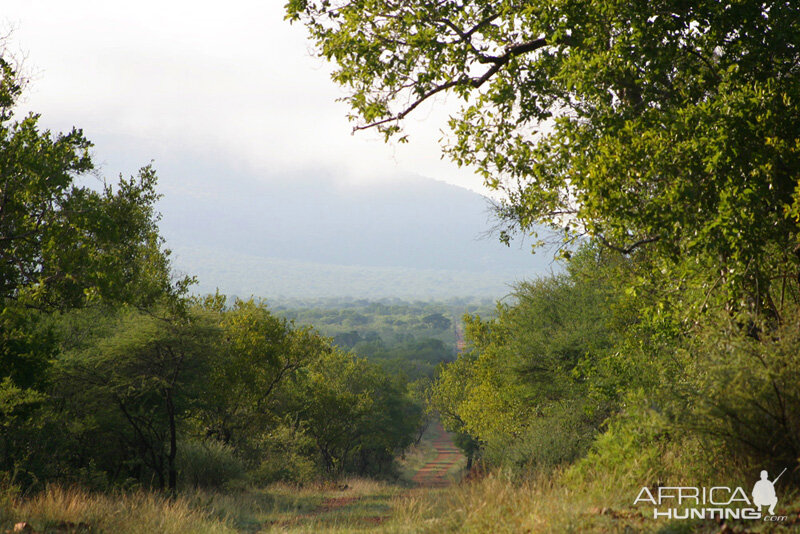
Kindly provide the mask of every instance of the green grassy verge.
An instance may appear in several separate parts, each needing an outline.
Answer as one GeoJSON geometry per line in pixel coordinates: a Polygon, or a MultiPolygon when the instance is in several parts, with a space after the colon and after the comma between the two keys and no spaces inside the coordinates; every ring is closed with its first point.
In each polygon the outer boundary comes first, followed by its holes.
{"type": "Polygon", "coordinates": [[[0,502],[0,532],[12,531],[16,522],[27,521],[37,533],[78,533],[246,533],[269,532],[314,533],[374,532],[393,533],[471,533],[630,532],[689,533],[796,532],[800,524],[800,498],[796,495],[783,495],[777,513],[788,516],[786,522],[774,524],[757,521],[676,521],[652,520],[645,509],[631,505],[630,488],[603,483],[573,489],[563,473],[551,477],[531,477],[520,481],[495,473],[479,479],[444,488],[412,488],[366,480],[348,480],[336,485],[320,485],[302,488],[286,485],[277,485],[227,494],[198,492],[171,499],[145,492],[110,495],[91,494],[81,490],[52,487],[34,497],[23,499],[5,495],[0,502]]]}

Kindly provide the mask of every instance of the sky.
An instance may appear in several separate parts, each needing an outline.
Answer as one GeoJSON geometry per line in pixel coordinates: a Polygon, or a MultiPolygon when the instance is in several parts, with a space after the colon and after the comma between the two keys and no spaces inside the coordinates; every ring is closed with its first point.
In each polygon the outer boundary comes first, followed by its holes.
{"type": "Polygon", "coordinates": [[[173,0],[122,2],[79,0],[3,0],[0,25],[13,31],[6,47],[24,60],[24,70],[31,80],[21,107],[41,113],[41,124],[58,132],[78,125],[95,144],[95,158],[109,175],[130,174],[153,159],[158,170],[158,160],[201,157],[211,161],[226,161],[263,175],[265,180],[285,172],[322,171],[351,186],[400,179],[411,174],[429,177],[485,193],[480,177],[442,158],[439,141],[448,115],[458,110],[454,96],[421,106],[406,122],[409,144],[385,144],[375,131],[351,133],[353,124],[346,119],[347,105],[335,100],[346,94],[330,80],[331,66],[313,54],[304,26],[283,20],[283,0],[234,0],[219,2],[173,0]]]}

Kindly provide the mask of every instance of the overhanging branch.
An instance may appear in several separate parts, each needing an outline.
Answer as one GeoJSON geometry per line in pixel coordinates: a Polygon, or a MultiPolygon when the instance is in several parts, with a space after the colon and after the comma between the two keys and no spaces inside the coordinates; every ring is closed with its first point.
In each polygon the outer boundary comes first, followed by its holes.
{"type": "Polygon", "coordinates": [[[596,236],[603,245],[611,249],[626,255],[632,253],[637,248],[644,245],[658,241],[661,236],[653,236],[644,238],[627,246],[620,246],[610,243],[604,236],[597,234],[596,236]]]}
{"type": "Polygon", "coordinates": [[[421,104],[436,94],[458,86],[470,86],[474,88],[478,88],[491,78],[514,57],[540,49],[548,44],[545,38],[534,40],[506,47],[505,53],[499,56],[480,56],[479,61],[483,63],[491,63],[492,65],[484,74],[478,77],[463,76],[455,80],[449,81],[433,87],[415,100],[400,112],[389,117],[363,125],[358,125],[353,128],[353,133],[403,119],[421,104]]]}

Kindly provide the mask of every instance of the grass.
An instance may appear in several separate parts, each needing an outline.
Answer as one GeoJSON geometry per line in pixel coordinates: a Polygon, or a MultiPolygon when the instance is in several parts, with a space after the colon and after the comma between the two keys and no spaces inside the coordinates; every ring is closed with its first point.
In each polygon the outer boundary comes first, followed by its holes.
{"type": "Polygon", "coordinates": [[[418,446],[411,450],[400,463],[402,478],[395,484],[361,479],[353,479],[302,486],[278,483],[262,488],[250,488],[235,492],[186,491],[173,500],[152,492],[136,492],[109,494],[90,493],[82,489],[51,486],[42,492],[27,498],[19,498],[0,490],[0,532],[12,529],[16,522],[26,521],[38,532],[65,532],[163,533],[268,532],[348,532],[386,529],[393,518],[395,506],[409,490],[414,472],[438,456],[432,442],[441,435],[435,425],[431,425],[418,446]]]}
{"type": "Polygon", "coordinates": [[[319,484],[303,487],[275,483],[265,488],[250,489],[235,493],[187,492],[173,499],[155,493],[142,491],[112,494],[94,494],[78,488],[49,487],[44,491],[28,498],[7,496],[0,500],[0,532],[13,529],[15,522],[28,522],[36,532],[124,533],[177,533],[280,532],[349,532],[374,529],[390,517],[392,501],[406,488],[397,485],[362,479],[349,479],[332,484],[319,484]]]}
{"type": "MultiPolygon", "coordinates": [[[[671,522],[651,520],[647,509],[633,507],[630,488],[605,484],[575,489],[567,484],[563,472],[550,477],[535,476],[519,481],[499,472],[446,488],[414,488],[368,480],[351,479],[335,484],[321,484],[302,488],[281,483],[235,493],[188,493],[174,499],[147,492],[92,494],[80,489],[51,486],[45,491],[29,498],[0,498],[0,533],[12,529],[15,522],[26,521],[38,532],[184,533],[273,532],[317,533],[373,532],[396,533],[453,533],[646,532],[722,532],[717,521],[671,522]]],[[[781,496],[778,512],[789,516],[790,523],[773,525],[755,521],[730,523],[731,532],[793,532],[799,525],[800,498],[796,495],[781,496]]]]}
{"type": "MultiPolygon", "coordinates": [[[[426,429],[419,443],[410,449],[406,455],[399,461],[400,467],[400,481],[410,487],[416,487],[417,483],[413,481],[415,475],[424,467],[440,473],[442,469],[446,470],[442,479],[455,484],[462,478],[466,464],[466,458],[459,451],[455,454],[447,453],[443,455],[439,454],[448,451],[438,449],[434,443],[446,441],[447,434],[437,421],[433,421],[426,429]]],[[[450,447],[455,448],[450,442],[450,447]]]]}
{"type": "Polygon", "coordinates": [[[559,487],[557,483],[541,477],[516,482],[500,473],[494,473],[483,478],[433,492],[413,492],[395,502],[397,530],[414,528],[418,532],[486,532],[507,533],[530,532],[614,532],[619,525],[623,532],[626,526],[640,526],[626,520],[623,524],[609,514],[582,513],[597,507],[587,496],[559,487]]]}
{"type": "Polygon", "coordinates": [[[29,498],[22,499],[7,495],[0,499],[0,530],[11,530],[17,522],[28,522],[36,532],[73,532],[90,533],[109,532],[132,533],[220,533],[237,532],[229,522],[214,517],[210,511],[194,506],[189,498],[182,497],[170,499],[162,495],[142,491],[130,493],[108,494],[93,494],[81,489],[50,486],[44,491],[29,498]]]}
{"type": "Polygon", "coordinates": [[[334,485],[300,488],[283,485],[272,485],[266,491],[277,499],[272,509],[266,510],[258,517],[263,532],[279,531],[300,532],[348,532],[373,529],[385,522],[391,515],[391,502],[404,490],[402,486],[369,480],[359,479],[349,479],[334,485]]]}
{"type": "Polygon", "coordinates": [[[482,533],[486,532],[501,533],[580,533],[585,532],[612,533],[651,532],[656,533],[703,532],[707,533],[728,532],[797,532],[800,525],[800,497],[797,493],[782,495],[776,511],[778,515],[788,515],[787,522],[774,524],[757,521],[730,521],[726,531],[717,520],[671,521],[652,519],[652,508],[632,505],[637,489],[625,484],[615,484],[612,477],[576,485],[574,476],[565,469],[545,477],[533,475],[520,480],[500,473],[492,473],[480,479],[463,482],[459,485],[437,490],[413,490],[398,497],[393,503],[394,516],[391,522],[386,524],[385,532],[446,533],[482,533]]]}
{"type": "MultiPolygon", "coordinates": [[[[690,486],[690,480],[700,480],[688,468],[697,460],[684,452],[665,451],[652,463],[627,464],[628,470],[597,458],[555,472],[512,477],[500,471],[442,488],[412,487],[412,475],[438,456],[432,442],[442,436],[433,425],[420,443],[401,460],[402,479],[397,483],[353,479],[303,486],[279,484],[224,493],[198,491],[187,492],[173,499],[145,491],[99,495],[79,489],[51,486],[41,493],[23,499],[0,487],[0,533],[12,529],[15,522],[28,521],[36,532],[115,533],[255,533],[266,532],[321,533],[376,532],[391,533],[480,533],[661,532],[794,532],[800,525],[800,493],[779,493],[778,515],[789,515],[786,523],[773,524],[756,521],[732,521],[724,531],[718,521],[653,521],[651,507],[632,505],[642,480],[658,481],[664,474],[658,468],[684,474],[686,479],[673,482],[690,486]]],[[[712,470],[715,480],[738,480],[734,475],[712,470]]]]}

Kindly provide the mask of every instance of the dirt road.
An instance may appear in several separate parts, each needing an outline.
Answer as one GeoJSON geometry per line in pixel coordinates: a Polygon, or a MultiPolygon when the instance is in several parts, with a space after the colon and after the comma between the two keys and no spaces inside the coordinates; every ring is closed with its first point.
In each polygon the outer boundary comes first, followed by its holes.
{"type": "Polygon", "coordinates": [[[438,420],[434,429],[434,434],[433,445],[437,452],[437,456],[432,460],[419,469],[412,479],[416,483],[422,487],[444,487],[451,484],[454,480],[447,475],[452,474],[454,466],[461,461],[464,457],[460,450],[453,444],[452,440],[442,427],[438,420]]]}

